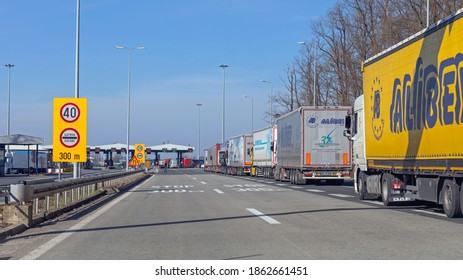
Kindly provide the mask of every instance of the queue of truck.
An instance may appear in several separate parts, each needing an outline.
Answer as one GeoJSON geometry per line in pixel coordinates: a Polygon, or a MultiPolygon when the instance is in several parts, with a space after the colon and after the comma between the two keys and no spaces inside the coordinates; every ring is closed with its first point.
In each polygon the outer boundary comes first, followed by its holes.
{"type": "Polygon", "coordinates": [[[283,181],[288,179],[292,184],[309,183],[319,183],[322,179],[334,184],[342,183],[345,177],[354,178],[354,188],[360,200],[380,198],[385,206],[417,200],[431,202],[441,206],[448,217],[462,217],[463,211],[463,91],[463,9],[444,19],[384,51],[364,61],[362,65],[363,94],[356,99],[352,107],[301,107],[277,119],[276,125],[255,131],[252,135],[244,135],[230,138],[227,143],[218,144],[205,152],[206,171],[238,175],[261,176],[283,181]]]}
{"type": "Polygon", "coordinates": [[[205,150],[205,171],[234,175],[242,175],[261,176],[265,178],[273,178],[279,181],[288,181],[293,184],[318,183],[325,180],[333,184],[340,184],[344,182],[344,178],[349,178],[351,169],[351,142],[343,136],[345,117],[350,113],[351,107],[314,107],[304,106],[277,119],[277,124],[256,131],[251,135],[241,135],[229,138],[227,143],[217,144],[205,150]]]}

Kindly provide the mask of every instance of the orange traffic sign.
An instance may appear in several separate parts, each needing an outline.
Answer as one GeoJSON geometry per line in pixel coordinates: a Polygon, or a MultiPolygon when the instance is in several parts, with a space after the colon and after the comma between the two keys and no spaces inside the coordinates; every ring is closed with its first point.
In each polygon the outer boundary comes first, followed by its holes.
{"type": "Polygon", "coordinates": [[[140,166],[140,162],[135,155],[129,162],[129,166],[140,166]]]}

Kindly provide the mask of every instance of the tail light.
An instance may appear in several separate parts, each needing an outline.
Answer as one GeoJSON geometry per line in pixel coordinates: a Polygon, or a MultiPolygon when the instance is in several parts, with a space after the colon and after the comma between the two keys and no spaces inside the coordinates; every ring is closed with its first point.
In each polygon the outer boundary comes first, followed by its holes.
{"type": "Polygon", "coordinates": [[[393,182],[391,186],[391,189],[395,190],[399,190],[402,188],[400,187],[404,185],[404,183],[400,181],[395,181],[397,182],[393,182]]]}

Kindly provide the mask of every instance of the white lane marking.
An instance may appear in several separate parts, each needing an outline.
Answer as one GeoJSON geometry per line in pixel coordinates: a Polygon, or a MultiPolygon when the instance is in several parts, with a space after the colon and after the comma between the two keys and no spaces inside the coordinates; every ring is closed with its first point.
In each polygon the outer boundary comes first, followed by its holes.
{"type": "Polygon", "coordinates": [[[218,189],[214,189],[214,191],[220,194],[223,194],[224,192],[218,189]]]}
{"type": "Polygon", "coordinates": [[[193,177],[194,180],[197,180],[197,178],[193,177]]]}
{"type": "Polygon", "coordinates": [[[290,186],[292,188],[297,189],[301,189],[304,187],[298,186],[290,186]]]}
{"type": "Polygon", "coordinates": [[[208,183],[201,181],[201,185],[202,184],[204,185],[208,183]]]}
{"type": "Polygon", "coordinates": [[[253,208],[246,208],[246,210],[257,216],[261,219],[265,221],[270,224],[280,224],[280,222],[279,222],[274,219],[270,217],[265,215],[259,211],[253,208]]]}
{"type": "Polygon", "coordinates": [[[364,202],[372,204],[379,205],[383,206],[383,203],[379,201],[369,201],[368,200],[364,201],[364,202]]]}
{"type": "Polygon", "coordinates": [[[317,193],[325,193],[326,191],[315,189],[306,189],[306,191],[317,193]]]}
{"type": "Polygon", "coordinates": [[[412,211],[426,214],[434,215],[442,217],[446,217],[445,218],[447,217],[446,214],[432,212],[430,211],[415,209],[417,210],[414,210],[412,211]]]}
{"type": "Polygon", "coordinates": [[[275,184],[278,186],[287,186],[287,184],[275,184]]]}
{"type": "MultiPolygon", "coordinates": [[[[73,234],[77,231],[83,228],[95,219],[106,212],[115,205],[129,196],[135,192],[131,191],[125,193],[119,197],[115,199],[102,208],[92,214],[75,225],[69,228],[68,232],[62,233],[56,237],[52,239],[46,243],[40,246],[20,259],[31,260],[37,259],[44,254],[62,242],[73,234]]],[[[133,190],[137,190],[143,185],[141,184],[134,188],[133,190]]]]}
{"type": "Polygon", "coordinates": [[[351,195],[339,194],[330,194],[328,195],[342,198],[352,198],[355,197],[351,195]]]}

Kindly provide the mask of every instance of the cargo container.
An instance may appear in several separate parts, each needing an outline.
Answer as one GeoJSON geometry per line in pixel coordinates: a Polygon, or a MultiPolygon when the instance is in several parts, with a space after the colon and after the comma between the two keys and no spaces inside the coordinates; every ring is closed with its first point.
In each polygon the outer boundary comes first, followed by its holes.
{"type": "Polygon", "coordinates": [[[225,171],[225,166],[226,164],[224,159],[226,152],[227,147],[227,143],[218,143],[205,150],[204,158],[205,164],[204,169],[209,172],[220,173],[224,173],[225,171]]]}
{"type": "Polygon", "coordinates": [[[351,142],[343,136],[343,132],[345,124],[345,118],[351,111],[351,107],[321,107],[303,106],[277,119],[277,147],[276,152],[277,164],[275,175],[275,180],[289,180],[291,184],[312,183],[318,183],[322,180],[327,180],[332,184],[339,184],[343,183],[345,178],[350,176],[351,168],[351,142]]]}
{"type": "Polygon", "coordinates": [[[251,159],[253,141],[253,135],[239,135],[228,139],[227,152],[227,160],[226,173],[232,175],[250,175],[251,159]]]}
{"type": "Polygon", "coordinates": [[[278,126],[274,125],[269,127],[255,131],[253,134],[253,144],[251,176],[262,176],[265,178],[273,178],[276,161],[275,148],[277,136],[277,127],[278,126]]]}
{"type": "Polygon", "coordinates": [[[463,9],[459,12],[418,33],[377,55],[363,62],[363,95],[355,99],[353,116],[345,121],[348,129],[345,134],[353,141],[355,191],[361,200],[380,197],[385,206],[403,201],[420,200],[442,204],[447,217],[460,217],[462,212],[463,154],[463,66],[463,9]]]}

